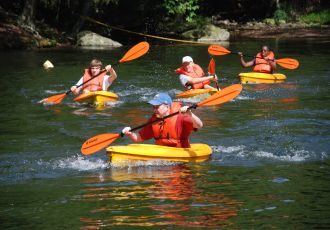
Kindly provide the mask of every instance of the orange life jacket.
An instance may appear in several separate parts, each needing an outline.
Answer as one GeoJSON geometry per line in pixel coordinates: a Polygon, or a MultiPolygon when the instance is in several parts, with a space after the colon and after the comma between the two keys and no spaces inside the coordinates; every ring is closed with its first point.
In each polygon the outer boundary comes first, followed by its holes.
{"type": "MultiPolygon", "coordinates": [[[[179,74],[183,74],[189,76],[193,78],[197,78],[202,77],[205,75],[204,72],[200,66],[196,64],[193,64],[193,72],[187,72],[183,66],[182,66],[174,71],[179,74]]],[[[204,88],[204,85],[210,84],[210,81],[208,79],[207,81],[203,81],[203,82],[190,85],[189,86],[194,89],[200,89],[204,88]]]]}
{"type": "MultiPolygon", "coordinates": [[[[175,147],[190,147],[190,144],[188,138],[182,139],[180,139],[177,129],[177,121],[178,115],[176,115],[156,123],[152,124],[152,128],[154,137],[156,141],[155,140],[155,144],[159,145],[175,147]]],[[[174,113],[177,112],[181,108],[182,104],[181,102],[173,102],[170,109],[170,113],[174,113]]],[[[154,115],[151,120],[157,119],[154,115]]]]}
{"type": "MultiPolygon", "coordinates": [[[[91,80],[87,83],[83,85],[83,89],[86,89],[92,92],[103,90],[103,84],[104,78],[106,74],[106,71],[105,71],[98,76],[91,80]]],[[[89,69],[85,69],[85,71],[83,77],[83,82],[85,82],[92,78],[93,77],[90,72],[89,69]]]]}
{"type": "MultiPolygon", "coordinates": [[[[254,73],[255,72],[272,73],[272,67],[268,63],[263,57],[260,52],[256,55],[255,64],[255,65],[253,69],[254,73]]],[[[267,56],[267,57],[271,59],[274,59],[274,54],[271,50],[267,56]]]]}

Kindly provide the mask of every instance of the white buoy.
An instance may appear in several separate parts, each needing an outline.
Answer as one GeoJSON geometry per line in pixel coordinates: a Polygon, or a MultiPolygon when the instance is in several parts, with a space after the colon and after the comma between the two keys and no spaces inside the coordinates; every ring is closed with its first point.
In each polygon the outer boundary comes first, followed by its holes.
{"type": "Polygon", "coordinates": [[[48,60],[46,60],[43,65],[44,68],[47,69],[54,68],[54,65],[48,60]]]}

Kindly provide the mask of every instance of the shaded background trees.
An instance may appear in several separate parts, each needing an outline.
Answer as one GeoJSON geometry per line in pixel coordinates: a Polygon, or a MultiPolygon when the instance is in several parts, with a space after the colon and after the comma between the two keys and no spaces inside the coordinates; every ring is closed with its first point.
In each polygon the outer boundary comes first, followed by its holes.
{"type": "Polygon", "coordinates": [[[261,21],[266,18],[274,18],[278,20],[290,21],[294,22],[300,20],[304,16],[312,12],[325,12],[321,23],[326,24],[330,24],[330,10],[329,12],[330,1],[326,0],[215,0],[137,0],[133,1],[129,0],[88,0],[84,1],[74,0],[2,0],[0,3],[0,18],[1,22],[15,23],[32,32],[39,33],[44,36],[49,36],[50,32],[47,35],[47,30],[52,28],[74,38],[77,33],[82,30],[88,29],[107,36],[123,36],[118,32],[110,29],[84,20],[83,16],[88,16],[107,24],[130,30],[153,34],[173,34],[180,33],[191,28],[195,28],[208,22],[226,20],[242,23],[249,21],[261,21]],[[16,15],[16,18],[11,16],[16,15]]]}

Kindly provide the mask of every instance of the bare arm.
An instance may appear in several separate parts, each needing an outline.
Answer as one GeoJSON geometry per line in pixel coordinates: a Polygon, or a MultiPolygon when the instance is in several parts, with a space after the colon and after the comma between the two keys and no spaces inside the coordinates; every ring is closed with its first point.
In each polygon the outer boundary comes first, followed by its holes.
{"type": "Polygon", "coordinates": [[[79,78],[81,79],[76,83],[76,85],[75,85],[70,88],[71,92],[75,95],[78,95],[82,87],[77,88],[77,85],[80,85],[83,83],[83,77],[79,78]]]}
{"type": "Polygon", "coordinates": [[[218,79],[216,75],[212,76],[213,75],[209,76],[208,76],[196,78],[189,77],[189,76],[187,77],[188,81],[187,83],[192,84],[200,83],[205,81],[210,80],[217,81],[218,79]]]}
{"type": "Polygon", "coordinates": [[[109,76],[108,80],[110,84],[115,80],[117,79],[117,75],[115,70],[113,69],[111,65],[107,65],[105,68],[107,71],[108,72],[110,73],[110,78],[109,76]]]}
{"type": "Polygon", "coordinates": [[[195,115],[195,114],[190,111],[192,110],[188,110],[189,106],[184,106],[180,108],[180,112],[182,113],[186,113],[187,114],[192,118],[193,126],[195,128],[199,129],[203,127],[203,123],[200,118],[195,115]]]}
{"type": "Polygon", "coordinates": [[[243,57],[243,53],[239,52],[238,53],[239,57],[240,55],[240,62],[242,66],[246,68],[247,67],[255,66],[254,65],[255,61],[254,59],[248,62],[245,62],[244,58],[243,57]]]}
{"type": "Polygon", "coordinates": [[[138,133],[133,132],[129,131],[132,129],[129,127],[125,127],[122,131],[122,133],[128,137],[134,142],[141,142],[143,141],[141,137],[138,133]]]}

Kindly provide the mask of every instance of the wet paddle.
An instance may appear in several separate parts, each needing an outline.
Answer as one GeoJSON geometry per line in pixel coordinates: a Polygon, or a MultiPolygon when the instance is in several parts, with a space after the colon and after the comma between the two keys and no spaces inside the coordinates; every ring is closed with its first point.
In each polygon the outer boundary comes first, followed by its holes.
{"type": "MultiPolygon", "coordinates": [[[[229,101],[233,99],[239,95],[242,89],[242,85],[238,84],[235,84],[218,91],[214,94],[206,99],[200,102],[189,107],[189,109],[195,109],[201,106],[212,106],[221,104],[229,101]]],[[[124,135],[123,133],[118,133],[114,134],[112,133],[103,134],[97,135],[89,139],[84,142],[81,148],[81,152],[85,155],[90,155],[106,147],[112,143],[120,137],[124,135]]],[[[179,114],[179,112],[176,112],[169,115],[141,125],[131,129],[131,131],[134,131],[157,122],[179,114]]]]}
{"type": "MultiPolygon", "coordinates": [[[[149,48],[149,44],[146,42],[141,42],[136,45],[132,47],[129,51],[127,51],[123,57],[116,63],[112,66],[115,66],[121,63],[130,61],[138,58],[148,52],[149,48]]],[[[59,104],[66,96],[72,92],[71,89],[64,93],[52,96],[41,100],[40,103],[53,104],[59,104]]],[[[76,87],[78,88],[105,72],[107,70],[102,70],[99,74],[86,81],[76,87]]]]}
{"type": "MultiPolygon", "coordinates": [[[[215,74],[215,67],[216,69],[215,65],[216,67],[215,61],[212,57],[211,59],[208,66],[208,70],[209,74],[214,76],[215,74]]],[[[218,85],[218,81],[215,81],[217,90],[219,91],[220,89],[218,85]]]]}
{"type": "MultiPolygon", "coordinates": [[[[279,59],[274,59],[276,63],[284,68],[291,69],[295,69],[299,67],[299,63],[298,60],[290,58],[283,58],[279,59]]],[[[210,45],[208,48],[208,50],[209,54],[217,56],[221,55],[234,54],[238,54],[238,52],[232,52],[223,47],[219,45],[210,45]]],[[[256,58],[255,56],[250,56],[248,57],[252,57],[256,58]]]]}

